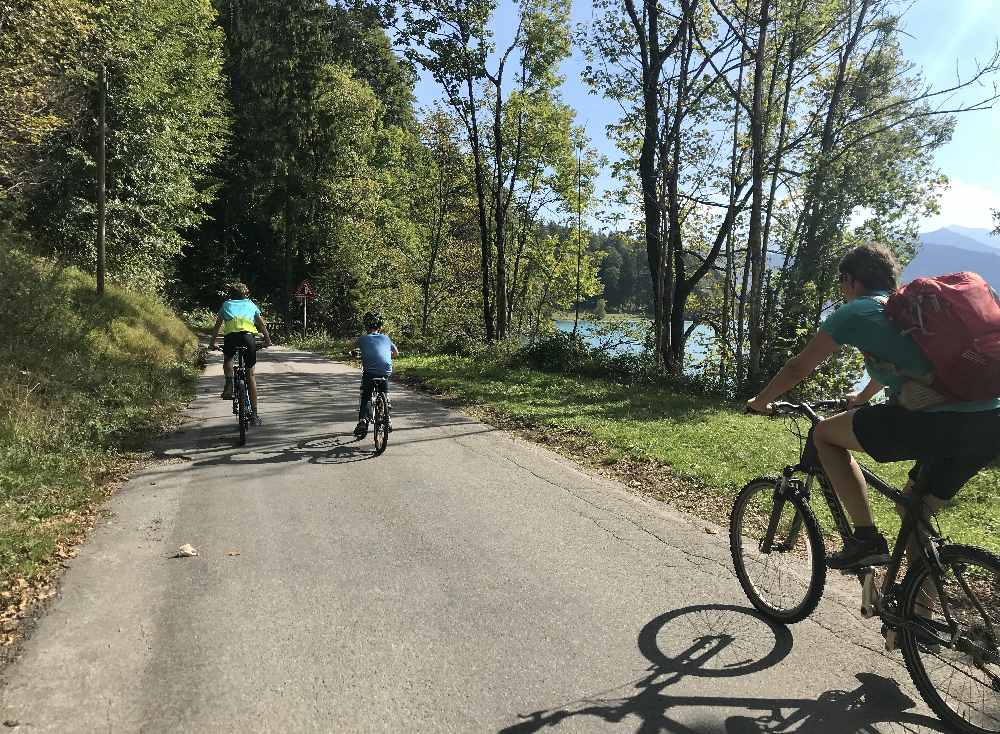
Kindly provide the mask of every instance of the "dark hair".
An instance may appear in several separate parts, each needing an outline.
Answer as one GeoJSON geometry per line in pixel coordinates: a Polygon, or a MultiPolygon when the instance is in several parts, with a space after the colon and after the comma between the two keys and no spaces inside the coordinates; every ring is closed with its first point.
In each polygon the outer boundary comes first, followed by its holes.
{"type": "Polygon", "coordinates": [[[892,291],[897,287],[897,279],[900,268],[894,253],[886,246],[878,243],[866,243],[849,251],[841,260],[839,266],[839,272],[861,282],[868,291],[892,291]]]}
{"type": "Polygon", "coordinates": [[[381,314],[378,312],[367,312],[363,318],[363,323],[366,330],[377,330],[382,328],[383,324],[383,320],[381,314]]]}
{"type": "Polygon", "coordinates": [[[226,288],[229,299],[236,300],[245,299],[249,297],[249,290],[247,286],[241,282],[237,281],[228,284],[226,288]]]}

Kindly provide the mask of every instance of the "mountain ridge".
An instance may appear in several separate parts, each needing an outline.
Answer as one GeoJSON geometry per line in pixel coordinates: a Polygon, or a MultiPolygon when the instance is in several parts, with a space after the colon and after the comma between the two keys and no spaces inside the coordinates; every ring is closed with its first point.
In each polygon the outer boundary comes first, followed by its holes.
{"type": "Polygon", "coordinates": [[[996,289],[1000,290],[1000,237],[993,237],[988,229],[962,227],[958,225],[952,225],[919,235],[919,246],[916,254],[903,270],[900,280],[905,283],[918,277],[927,277],[967,270],[977,272],[996,289]]]}

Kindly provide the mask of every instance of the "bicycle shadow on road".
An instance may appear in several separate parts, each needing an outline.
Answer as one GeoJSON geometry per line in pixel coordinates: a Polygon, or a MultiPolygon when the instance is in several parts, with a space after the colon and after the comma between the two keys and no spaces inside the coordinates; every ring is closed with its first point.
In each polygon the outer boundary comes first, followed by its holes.
{"type": "MultiPolygon", "coordinates": [[[[269,458],[260,463],[278,463],[312,459],[315,453],[290,444],[289,437],[310,438],[319,426],[350,425],[350,430],[339,432],[327,430],[322,436],[341,436],[350,442],[358,410],[359,376],[301,372],[260,375],[264,426],[250,429],[246,448],[239,446],[236,421],[229,413],[230,401],[217,400],[223,384],[221,375],[203,374],[199,380],[198,403],[203,412],[157,442],[157,451],[162,457],[181,456],[203,463],[197,456],[217,455],[227,451],[254,451],[269,458]]],[[[430,402],[404,389],[393,393],[393,418],[397,424],[391,444],[395,446],[456,438],[460,436],[497,430],[430,402]],[[444,429],[439,435],[424,435],[424,429],[444,429]]],[[[338,449],[322,463],[342,463],[357,456],[342,449],[338,449]]],[[[244,460],[244,456],[216,461],[209,457],[208,463],[235,463],[244,460]]]]}
{"type": "Polygon", "coordinates": [[[500,730],[499,734],[528,734],[586,716],[612,723],[635,720],[637,733],[666,732],[673,734],[930,734],[949,731],[938,720],[913,711],[917,704],[899,688],[898,682],[869,672],[855,675],[861,685],[853,690],[829,690],[814,699],[671,695],[669,689],[687,678],[733,678],[762,672],[782,662],[792,650],[792,635],[786,627],[772,624],[751,609],[729,605],[706,605],[681,608],[658,616],[645,625],[638,636],[638,648],[650,662],[647,675],[623,685],[547,709],[519,715],[521,721],[500,730]],[[717,716],[691,724],[690,708],[717,716]],[[730,715],[721,722],[718,717],[732,709],[747,709],[748,715],[730,715]],[[686,709],[686,723],[680,722],[680,709],[686,709]]]}

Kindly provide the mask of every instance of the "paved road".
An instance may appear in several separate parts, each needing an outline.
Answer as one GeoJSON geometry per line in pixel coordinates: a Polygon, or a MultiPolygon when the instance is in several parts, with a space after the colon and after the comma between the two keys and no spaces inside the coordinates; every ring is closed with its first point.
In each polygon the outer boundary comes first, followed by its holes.
{"type": "Polygon", "coordinates": [[[660,732],[710,734],[901,732],[943,731],[919,705],[899,661],[880,655],[878,631],[855,615],[856,597],[833,590],[815,618],[784,632],[752,617],[730,570],[725,535],[706,532],[705,524],[629,494],[620,485],[587,475],[553,454],[405,390],[394,388],[395,431],[386,454],[374,459],[370,439],[357,443],[350,434],[356,418],[358,372],[302,352],[274,348],[262,354],[259,367],[265,423],[238,449],[229,404],[215,398],[222,382],[218,359],[206,370],[184,428],[160,444],[160,457],[115,494],[108,515],[66,574],[60,596],[5,676],[0,718],[29,732],[338,732],[371,731],[404,732],[660,732]],[[170,558],[184,542],[197,547],[198,558],[170,558]]]}

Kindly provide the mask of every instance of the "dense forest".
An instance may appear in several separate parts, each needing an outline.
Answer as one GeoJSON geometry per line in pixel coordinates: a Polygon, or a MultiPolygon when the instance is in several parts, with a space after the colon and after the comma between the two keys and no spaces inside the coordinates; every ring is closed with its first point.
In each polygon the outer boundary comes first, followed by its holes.
{"type": "Polygon", "coordinates": [[[225,282],[239,277],[281,327],[292,328],[298,313],[292,290],[309,278],[319,293],[310,322],[335,334],[354,331],[366,309],[381,309],[393,329],[424,336],[428,345],[534,340],[551,328],[551,313],[583,303],[650,317],[649,360],[665,375],[684,371],[685,343],[698,325],[709,335],[705,376],[725,393],[745,393],[765,379],[817,324],[833,300],[838,255],[861,239],[891,243],[904,261],[911,256],[919,217],[933,209],[944,180],[934,164],[934,151],[950,139],[957,114],[993,104],[993,92],[955,104],[955,91],[995,77],[1000,56],[979,60],[974,73],[946,89],[930,88],[900,50],[906,3],[885,0],[593,0],[592,23],[574,28],[568,0],[526,0],[501,7],[493,0],[338,0],[0,0],[0,242],[91,270],[97,268],[99,110],[106,109],[107,277],[130,288],[155,293],[179,309],[217,306],[225,282]],[[562,93],[561,65],[574,51],[587,59],[585,78],[596,104],[613,104],[622,114],[608,130],[620,153],[611,163],[598,152],[562,93]],[[431,107],[417,107],[412,89],[420,73],[435,81],[441,95],[431,107]],[[614,189],[599,197],[594,182],[603,170],[613,174],[614,189]]]}

